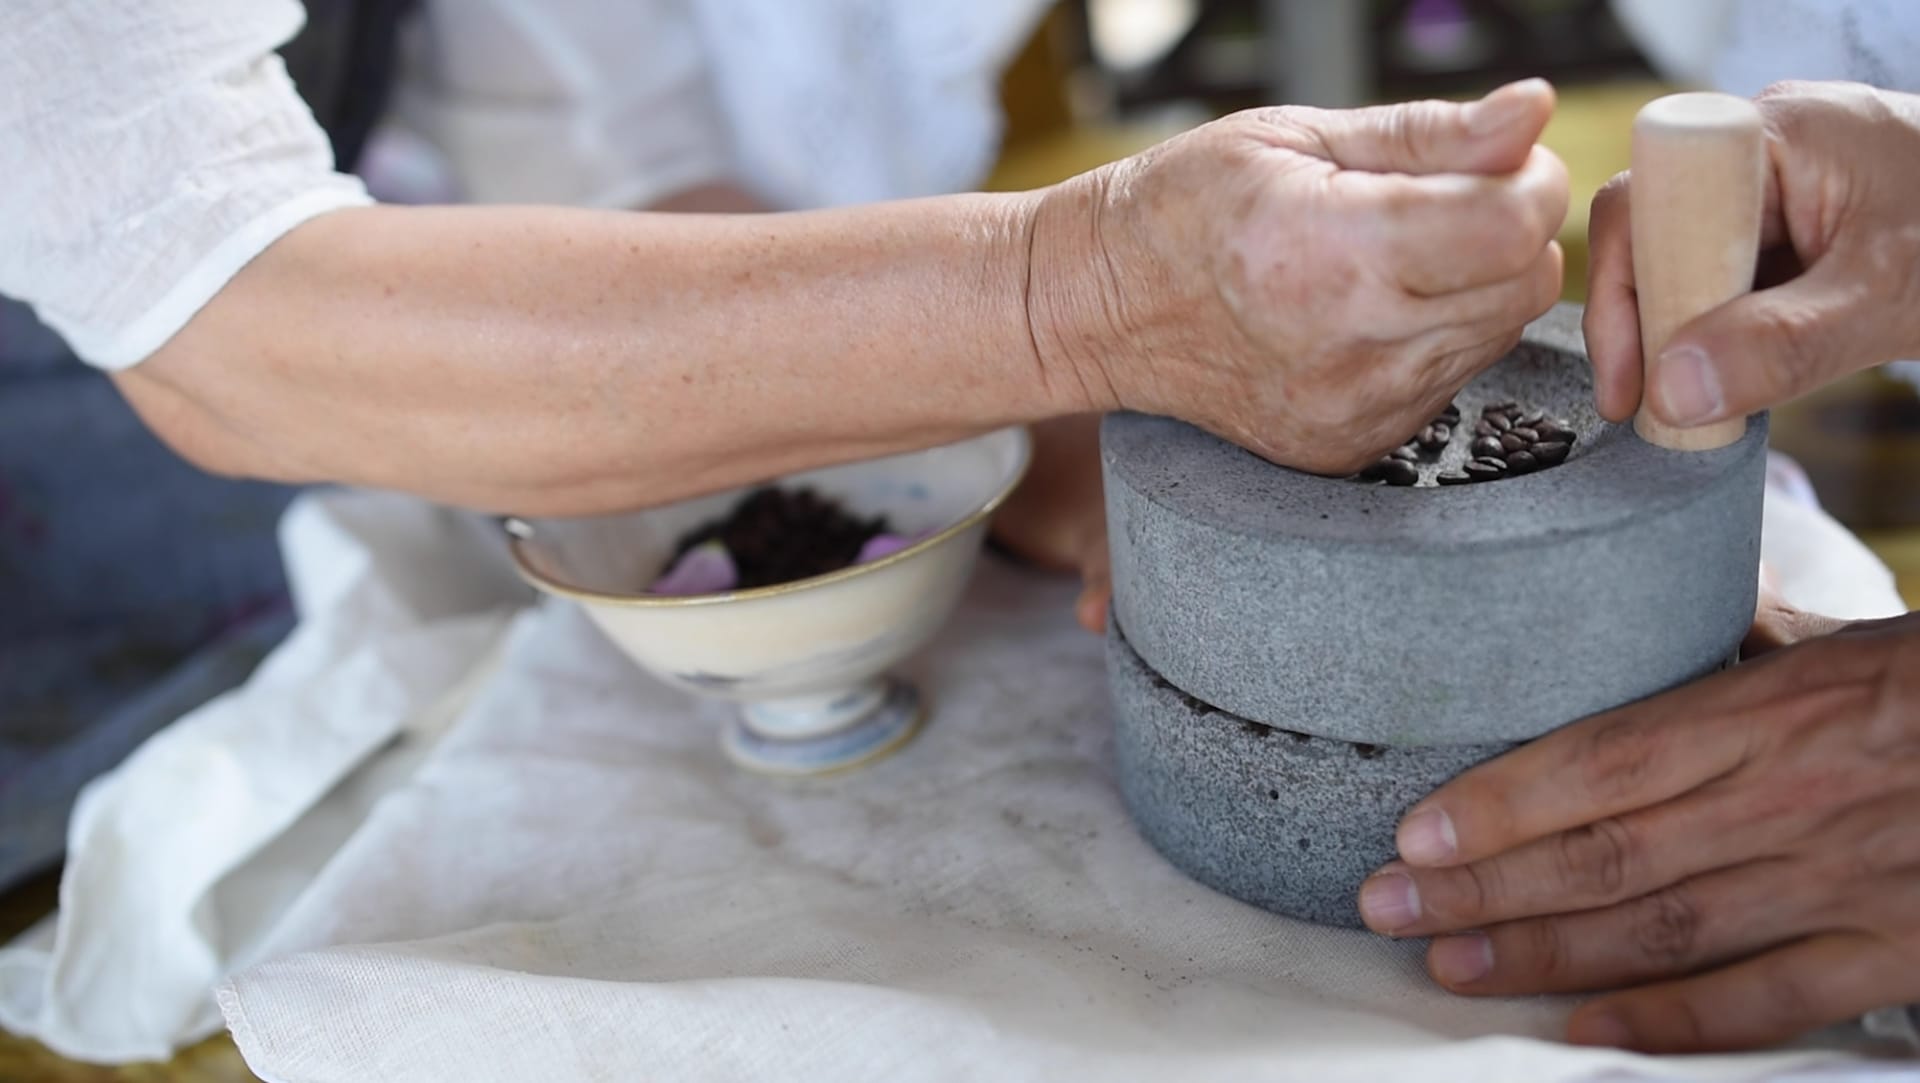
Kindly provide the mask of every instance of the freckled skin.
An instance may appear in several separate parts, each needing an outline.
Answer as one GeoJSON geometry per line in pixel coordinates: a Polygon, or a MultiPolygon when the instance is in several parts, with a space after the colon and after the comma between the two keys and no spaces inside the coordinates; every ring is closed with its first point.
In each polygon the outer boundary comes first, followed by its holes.
{"type": "MultiPolygon", "coordinates": [[[[116,379],[143,418],[183,453],[215,471],[293,481],[326,480],[401,489],[451,504],[527,514],[593,514],[664,502],[812,467],[948,442],[987,430],[1129,408],[1188,418],[1279,462],[1313,470],[1344,471],[1399,441],[1558,296],[1559,254],[1550,239],[1565,212],[1565,172],[1533,143],[1552,109],[1551,89],[1534,81],[1465,105],[1432,102],[1349,112],[1257,110],[1202,127],[1140,156],[1037,193],[959,196],[794,214],[640,214],[520,207],[377,207],[335,211],[296,228],[251,262],[160,352],[116,379]],[[1510,242],[1496,247],[1462,243],[1492,228],[1510,242]]],[[[725,190],[689,193],[686,210],[741,210],[725,190]]],[[[1040,531],[1082,548],[1086,530],[1040,531]]]]}

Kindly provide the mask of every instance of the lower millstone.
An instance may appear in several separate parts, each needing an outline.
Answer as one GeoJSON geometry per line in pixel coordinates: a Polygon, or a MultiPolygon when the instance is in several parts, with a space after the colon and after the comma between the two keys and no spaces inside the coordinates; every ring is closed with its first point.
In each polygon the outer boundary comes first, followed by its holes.
{"type": "Polygon", "coordinates": [[[1147,840],[1178,868],[1208,886],[1265,909],[1314,923],[1360,927],[1356,898],[1362,880],[1395,856],[1393,832],[1405,810],[1431,791],[1471,766],[1516,747],[1507,743],[1400,749],[1317,737],[1240,718],[1187,695],[1155,673],[1135,654],[1118,628],[1109,629],[1108,674],[1114,703],[1119,784],[1131,815],[1147,840]]]}

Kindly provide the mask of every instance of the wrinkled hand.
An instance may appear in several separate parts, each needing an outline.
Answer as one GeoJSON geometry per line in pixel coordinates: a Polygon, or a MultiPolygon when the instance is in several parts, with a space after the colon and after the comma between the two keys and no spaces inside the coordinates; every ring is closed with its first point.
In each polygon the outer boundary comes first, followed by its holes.
{"type": "Polygon", "coordinates": [[[1079,573],[1083,586],[1075,616],[1090,632],[1103,633],[1111,590],[1098,434],[1101,416],[1089,414],[1055,419],[1032,426],[1033,456],[1027,476],[996,516],[992,530],[997,541],[1017,556],[1047,569],[1079,573]]]}
{"type": "MultiPolygon", "coordinates": [[[[1866,624],[1771,651],[1764,657],[1667,694],[1575,724],[1461,776],[1411,809],[1397,833],[1401,858],[1362,885],[1361,908],[1371,928],[1397,936],[1434,936],[1427,959],[1434,978],[1457,994],[1496,995],[1623,989],[1584,1005],[1569,1022],[1571,1041],[1662,1053],[1765,1046],[1881,1007],[1920,1001],[1920,615],[1866,624]]],[[[1775,604],[1761,607],[1757,646],[1823,627],[1775,604]]]]}
{"type": "Polygon", "coordinates": [[[1185,418],[1276,462],[1322,473],[1347,473],[1408,438],[1469,379],[1512,347],[1525,323],[1549,309],[1561,290],[1562,256],[1552,239],[1564,220],[1568,195],[1564,166],[1535,142],[1551,113],[1554,98],[1547,84],[1530,80],[1466,105],[1426,102],[1352,111],[1276,108],[1239,113],[1048,191],[1036,211],[1029,310],[1048,378],[1078,381],[1087,410],[1133,409],[1185,418]]]}
{"type": "MultiPolygon", "coordinates": [[[[1920,176],[1920,98],[1847,83],[1788,83],[1771,88],[1757,99],[1769,135],[1771,174],[1763,230],[1762,287],[1786,276],[1785,282],[1730,302],[1680,329],[1654,364],[1652,387],[1644,390],[1653,414],[1670,424],[1690,426],[1744,415],[1788,400],[1844,375],[1893,359],[1920,355],[1920,214],[1913,204],[1914,179],[1920,176]]],[[[1597,407],[1610,419],[1623,420],[1640,407],[1643,367],[1630,244],[1630,177],[1623,173],[1596,195],[1591,214],[1590,300],[1585,317],[1586,339],[1595,366],[1597,407]]]]}

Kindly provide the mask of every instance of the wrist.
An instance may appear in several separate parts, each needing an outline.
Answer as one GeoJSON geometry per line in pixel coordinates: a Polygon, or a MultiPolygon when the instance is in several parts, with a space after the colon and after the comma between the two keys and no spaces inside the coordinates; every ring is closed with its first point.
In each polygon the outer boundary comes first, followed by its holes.
{"type": "Polygon", "coordinates": [[[1120,298],[1111,274],[1111,254],[1100,235],[1102,210],[1107,197],[1109,167],[1075,177],[1041,191],[1031,204],[1025,293],[1026,315],[1038,371],[1059,414],[1105,413],[1127,406],[1113,373],[1127,338],[1120,332],[1120,298]]]}

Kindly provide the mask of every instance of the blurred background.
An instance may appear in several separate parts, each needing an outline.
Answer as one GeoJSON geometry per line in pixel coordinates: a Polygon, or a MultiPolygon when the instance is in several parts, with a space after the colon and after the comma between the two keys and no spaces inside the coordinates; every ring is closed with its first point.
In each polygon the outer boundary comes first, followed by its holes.
{"type": "MultiPolygon", "coordinates": [[[[1641,104],[1679,87],[1708,85],[1748,94],[1773,77],[1842,75],[1795,59],[1791,41],[1759,41],[1739,64],[1720,56],[1734,8],[1790,9],[1812,0],[1467,0],[1065,0],[1052,6],[1003,73],[999,91],[1006,122],[1001,151],[984,187],[1004,191],[1042,186],[1124,156],[1210,117],[1262,103],[1344,106],[1421,97],[1472,97],[1508,79],[1544,75],[1560,87],[1561,107],[1544,139],[1569,165],[1575,197],[1560,239],[1568,254],[1567,298],[1584,298],[1588,201],[1599,186],[1628,165],[1630,124],[1641,104]]],[[[1847,380],[1776,414],[1774,443],[1803,463],[1823,503],[1893,565],[1909,604],[1920,592],[1920,488],[1907,482],[1920,466],[1920,401],[1896,368],[1847,380]]],[[[33,1044],[0,1035],[0,1081],[251,1080],[227,1039],[212,1039],[164,1065],[109,1069],[66,1063],[33,1044]]],[[[49,875],[0,897],[0,938],[8,938],[51,909],[58,879],[49,875]]]]}

